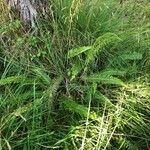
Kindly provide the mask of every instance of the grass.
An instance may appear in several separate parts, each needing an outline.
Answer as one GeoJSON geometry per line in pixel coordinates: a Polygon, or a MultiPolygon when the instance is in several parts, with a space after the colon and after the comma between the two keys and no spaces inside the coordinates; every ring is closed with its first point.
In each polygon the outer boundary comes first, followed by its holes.
{"type": "Polygon", "coordinates": [[[4,8],[4,4],[0,6],[3,13],[0,25],[0,107],[0,149],[22,149],[26,150],[53,149],[76,150],[150,150],[150,83],[150,63],[149,16],[149,0],[135,2],[134,0],[121,2],[114,0],[110,1],[86,0],[63,0],[52,0],[49,4],[46,15],[40,15],[36,21],[36,28],[31,28],[27,27],[18,19],[10,20],[4,8]]]}

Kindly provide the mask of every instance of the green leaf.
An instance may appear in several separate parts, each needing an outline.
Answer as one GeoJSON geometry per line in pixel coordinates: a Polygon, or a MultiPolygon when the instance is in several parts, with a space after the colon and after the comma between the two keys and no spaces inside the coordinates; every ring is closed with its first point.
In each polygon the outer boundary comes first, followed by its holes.
{"type": "Polygon", "coordinates": [[[101,103],[105,104],[106,103],[109,107],[113,107],[114,109],[115,105],[109,100],[111,99],[108,98],[100,92],[98,91],[96,92],[95,92],[94,96],[99,103],[101,103]]]}
{"type": "Polygon", "coordinates": [[[94,60],[98,53],[100,53],[104,47],[116,42],[121,41],[121,39],[115,34],[111,33],[107,33],[103,35],[96,39],[96,40],[92,47],[87,53],[87,57],[85,63],[88,64],[93,61],[94,61],[94,60]]]}
{"type": "Polygon", "coordinates": [[[0,85],[4,85],[14,83],[19,83],[23,81],[24,81],[25,77],[23,76],[12,76],[10,77],[5,78],[1,79],[0,80],[0,85]]]}
{"type": "Polygon", "coordinates": [[[133,61],[137,60],[141,60],[143,56],[141,55],[143,54],[134,51],[134,52],[119,54],[121,55],[117,56],[110,60],[110,63],[109,61],[108,67],[113,66],[111,65],[115,66],[113,65],[117,66],[115,65],[119,66],[123,66],[122,65],[130,60],[133,61]]]}
{"type": "Polygon", "coordinates": [[[100,73],[99,74],[95,74],[87,77],[83,77],[83,81],[84,80],[88,82],[96,82],[104,84],[111,84],[125,86],[125,84],[123,83],[124,82],[119,79],[115,77],[108,75],[104,75],[100,73]]]}
{"type": "Polygon", "coordinates": [[[122,60],[138,60],[142,59],[142,54],[134,51],[133,53],[123,54],[119,56],[122,60]]]}
{"type": "Polygon", "coordinates": [[[91,46],[82,46],[84,47],[74,48],[76,49],[71,49],[68,53],[68,58],[71,58],[76,56],[92,48],[91,46]]]}
{"type": "Polygon", "coordinates": [[[43,83],[45,83],[49,85],[50,85],[51,81],[51,79],[48,75],[44,69],[40,68],[33,68],[33,72],[35,73],[37,77],[43,81],[43,83]]]}
{"type": "MultiPolygon", "coordinates": [[[[62,104],[64,107],[66,109],[72,112],[79,114],[84,117],[88,117],[88,108],[84,106],[77,103],[69,98],[65,97],[63,97],[62,100],[62,104]]],[[[97,116],[95,112],[90,112],[89,117],[91,119],[97,118],[95,117],[97,116]]]]}
{"type": "Polygon", "coordinates": [[[80,61],[76,61],[76,62],[71,69],[70,69],[68,74],[71,76],[71,80],[72,80],[80,73],[84,66],[84,64],[80,61]]]}
{"type": "Polygon", "coordinates": [[[111,69],[108,69],[101,71],[101,75],[105,76],[109,75],[110,76],[124,76],[125,75],[127,71],[125,70],[119,70],[111,69]]]}

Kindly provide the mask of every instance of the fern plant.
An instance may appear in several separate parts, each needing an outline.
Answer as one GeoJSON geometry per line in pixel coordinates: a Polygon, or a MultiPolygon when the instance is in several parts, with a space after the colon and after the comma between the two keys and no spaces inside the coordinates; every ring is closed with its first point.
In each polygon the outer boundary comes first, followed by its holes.
{"type": "MultiPolygon", "coordinates": [[[[70,81],[71,83],[73,79],[78,79],[77,75],[81,74],[79,78],[83,81],[85,88],[86,86],[86,91],[84,91],[88,96],[90,92],[92,96],[96,94],[95,99],[99,99],[99,98],[106,102],[109,106],[113,107],[113,105],[109,99],[99,91],[97,89],[99,85],[100,84],[113,85],[111,84],[118,86],[126,86],[126,85],[122,80],[117,77],[119,76],[123,76],[127,73],[126,72],[122,70],[116,70],[109,68],[103,70],[93,74],[92,73],[93,70],[90,70],[90,64],[91,66],[94,62],[94,61],[102,51],[103,49],[113,43],[116,43],[122,40],[115,34],[111,33],[107,33],[96,39],[96,41],[90,46],[85,46],[73,49],[71,49],[68,53],[68,59],[72,60],[73,64],[72,68],[70,68],[68,73],[70,77],[70,81]],[[88,85],[85,84],[88,82],[88,85]]],[[[62,103],[64,107],[65,108],[71,111],[79,114],[82,116],[87,117],[88,109],[88,108],[79,104],[72,100],[71,101],[69,97],[64,98],[66,99],[62,98],[62,103]]],[[[89,98],[84,97],[85,101],[89,98]]],[[[92,118],[91,115],[90,118],[92,118]]]]}
{"type": "MultiPolygon", "coordinates": [[[[100,53],[102,53],[104,49],[112,44],[116,44],[122,40],[115,34],[111,33],[107,33],[96,39],[96,41],[90,46],[85,46],[73,49],[71,49],[68,53],[68,58],[72,63],[73,61],[73,65],[69,70],[68,74],[70,77],[70,82],[72,83],[74,78],[74,80],[81,79],[85,87],[86,87],[84,93],[90,94],[88,93],[90,92],[94,100],[103,104],[104,106],[105,104],[110,108],[115,108],[115,106],[108,97],[101,93],[99,87],[102,87],[104,85],[108,86],[110,85],[128,87],[126,83],[125,83],[119,78],[122,78],[126,76],[128,72],[128,70],[123,68],[118,69],[120,68],[114,69],[110,64],[109,66],[110,62],[108,62],[107,68],[103,68],[102,70],[98,70],[95,72],[94,68],[91,69],[90,65],[92,65],[96,59],[100,59],[98,57],[100,53]]],[[[79,114],[82,116],[87,117],[87,111],[88,111],[87,107],[81,105],[72,100],[70,100],[70,97],[66,97],[63,101],[62,103],[64,107],[65,108],[71,111],[79,114]]],[[[142,55],[140,53],[136,52],[131,53],[131,51],[128,55],[128,53],[119,55],[117,59],[120,60],[129,61],[127,60],[133,61],[142,59],[142,55]]],[[[87,100],[87,97],[84,97],[85,100],[87,100]]]]}
{"type": "Polygon", "coordinates": [[[78,59],[77,60],[73,66],[69,71],[71,71],[68,73],[72,76],[71,79],[74,79],[83,68],[86,71],[89,64],[92,64],[98,54],[107,46],[108,46],[113,43],[116,43],[122,40],[115,34],[111,33],[107,33],[103,35],[96,39],[96,40],[92,46],[88,46],[80,47],[75,49],[71,49],[68,53],[68,59],[70,59],[74,57],[76,57],[82,54],[83,52],[86,56],[85,60],[82,60],[82,61],[78,59]]]}

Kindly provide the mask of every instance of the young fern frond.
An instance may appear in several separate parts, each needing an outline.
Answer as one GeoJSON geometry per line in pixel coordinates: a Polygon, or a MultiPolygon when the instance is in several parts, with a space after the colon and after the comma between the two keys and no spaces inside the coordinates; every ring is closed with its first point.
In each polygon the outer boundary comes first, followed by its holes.
{"type": "Polygon", "coordinates": [[[125,86],[125,84],[119,79],[115,77],[111,76],[106,77],[96,76],[89,76],[91,77],[87,77],[83,79],[89,82],[96,82],[104,84],[111,84],[125,86]]]}
{"type": "Polygon", "coordinates": [[[36,75],[38,78],[39,79],[42,81],[44,82],[42,83],[46,83],[44,84],[50,85],[51,81],[51,79],[43,69],[38,68],[34,68],[33,71],[36,75]]]}
{"type": "Polygon", "coordinates": [[[82,46],[84,47],[74,48],[76,49],[71,49],[68,53],[68,58],[71,58],[76,56],[84,52],[86,52],[86,51],[91,49],[93,47],[91,46],[82,46]]]}
{"type": "Polygon", "coordinates": [[[120,55],[115,57],[109,62],[108,67],[110,67],[115,64],[115,65],[119,64],[117,65],[121,65],[129,61],[132,61],[141,60],[143,57],[141,53],[134,51],[135,52],[125,53],[124,53],[120,55]]]}
{"type": "Polygon", "coordinates": [[[142,58],[142,54],[135,51],[134,52],[126,54],[123,54],[119,56],[122,60],[141,60],[142,58]]]}
{"type": "Polygon", "coordinates": [[[77,60],[71,69],[69,69],[68,75],[71,76],[71,80],[73,80],[81,71],[84,67],[83,61],[82,63],[80,60],[77,60]]]}
{"type": "Polygon", "coordinates": [[[23,76],[12,76],[10,77],[5,78],[1,79],[0,80],[0,86],[13,83],[19,83],[25,80],[25,77],[23,76]]]}
{"type": "Polygon", "coordinates": [[[13,114],[17,116],[21,115],[21,114],[26,112],[30,110],[33,106],[33,102],[31,103],[29,103],[23,106],[18,108],[15,110],[14,110],[13,114]]]}
{"type": "Polygon", "coordinates": [[[98,91],[96,91],[94,95],[94,97],[96,100],[96,101],[105,105],[105,104],[110,108],[115,108],[115,105],[111,102],[109,98],[108,98],[100,92],[98,91]]]}
{"type": "Polygon", "coordinates": [[[48,96],[50,98],[52,98],[54,96],[58,89],[60,84],[62,81],[62,77],[61,77],[51,80],[51,82],[50,86],[45,92],[43,96],[47,96],[46,97],[48,96]]]}
{"type": "MultiPolygon", "coordinates": [[[[73,80],[79,73],[84,67],[85,66],[81,61],[77,59],[75,62],[75,63],[71,69],[69,69],[68,74],[70,77],[71,75],[71,80],[73,80]]],[[[68,56],[66,57],[70,58],[80,55],[80,54],[85,52],[91,49],[93,47],[91,46],[84,46],[82,47],[77,48],[73,49],[72,49],[68,52],[68,56]]]]}
{"type": "MultiPolygon", "coordinates": [[[[66,97],[62,97],[62,104],[64,108],[72,112],[79,114],[84,117],[88,117],[88,108],[84,106],[77,103],[71,99],[66,97]]],[[[94,112],[90,112],[89,118],[92,119],[96,118],[96,113],[94,112]]]]}
{"type": "Polygon", "coordinates": [[[103,35],[98,38],[97,39],[90,50],[88,50],[87,55],[87,57],[85,63],[88,64],[94,61],[95,57],[99,54],[97,53],[100,53],[104,47],[116,42],[121,41],[121,39],[115,34],[111,33],[107,33],[103,35]]]}
{"type": "Polygon", "coordinates": [[[125,82],[124,84],[123,81],[109,74],[102,73],[99,73],[85,77],[83,77],[84,82],[85,81],[94,83],[94,82],[98,83],[107,84],[111,84],[125,86],[125,82]]]}
{"type": "Polygon", "coordinates": [[[109,76],[107,75],[112,76],[124,76],[126,74],[126,70],[118,70],[114,69],[116,70],[112,69],[108,69],[101,71],[101,75],[104,75],[109,76]]]}

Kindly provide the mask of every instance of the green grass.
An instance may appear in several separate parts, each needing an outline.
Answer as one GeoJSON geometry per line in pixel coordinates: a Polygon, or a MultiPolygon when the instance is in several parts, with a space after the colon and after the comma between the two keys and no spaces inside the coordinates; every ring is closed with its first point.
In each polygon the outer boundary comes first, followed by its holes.
{"type": "Polygon", "coordinates": [[[40,15],[36,22],[36,28],[27,28],[19,19],[11,21],[3,15],[1,15],[5,21],[0,22],[0,119],[0,149],[13,150],[21,149],[26,150],[54,149],[71,150],[150,150],[150,91],[150,36],[149,23],[150,15],[148,9],[150,5],[148,0],[135,2],[134,0],[121,2],[121,5],[119,0],[100,0],[52,0],[45,16],[40,15]]]}

